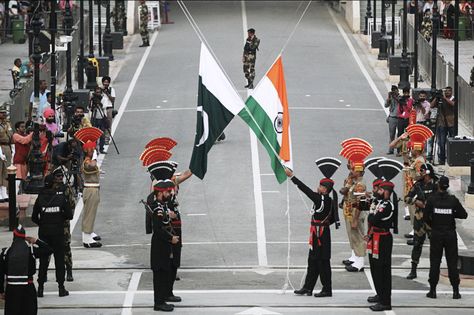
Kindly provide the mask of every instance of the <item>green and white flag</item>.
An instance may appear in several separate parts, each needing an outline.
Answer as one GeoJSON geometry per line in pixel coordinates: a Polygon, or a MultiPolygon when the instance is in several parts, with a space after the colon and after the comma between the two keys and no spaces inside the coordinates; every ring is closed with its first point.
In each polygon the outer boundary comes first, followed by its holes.
{"type": "Polygon", "coordinates": [[[199,74],[196,135],[190,166],[191,172],[202,180],[207,172],[207,155],[210,150],[219,136],[230,122],[244,107],[244,103],[231,84],[214,58],[205,45],[201,43],[199,74]]]}

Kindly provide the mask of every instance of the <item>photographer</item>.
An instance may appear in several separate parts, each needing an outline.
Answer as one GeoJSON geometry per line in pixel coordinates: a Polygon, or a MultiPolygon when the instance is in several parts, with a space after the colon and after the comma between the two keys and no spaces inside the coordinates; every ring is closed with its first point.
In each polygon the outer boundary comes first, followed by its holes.
{"type": "Polygon", "coordinates": [[[61,131],[60,127],[58,125],[55,121],[55,112],[50,108],[46,108],[43,114],[45,121],[45,126],[47,130],[49,130],[54,138],[52,142],[53,147],[59,144],[59,142],[58,138],[60,138],[64,137],[64,135],[61,131]]]}
{"type": "Polygon", "coordinates": [[[416,113],[416,123],[419,124],[427,125],[427,121],[428,121],[430,117],[431,105],[427,100],[427,93],[424,91],[420,91],[418,95],[418,99],[417,100],[414,104],[416,113]]]}
{"type": "MultiPolygon", "coordinates": [[[[104,112],[104,106],[102,102],[103,96],[102,88],[96,87],[90,99],[90,103],[89,107],[91,112],[91,118],[92,126],[100,129],[105,133],[108,128],[108,121],[106,116],[104,112]]],[[[107,153],[104,151],[105,137],[103,133],[99,141],[99,151],[102,155],[107,153]]]]}
{"type": "Polygon", "coordinates": [[[76,106],[74,111],[74,115],[72,118],[71,124],[68,130],[68,133],[70,137],[74,137],[75,132],[76,132],[80,129],[88,127],[92,127],[92,125],[90,121],[86,116],[85,118],[85,111],[84,107],[80,106],[76,106]]]}
{"type": "Polygon", "coordinates": [[[403,94],[401,98],[399,99],[398,116],[398,123],[397,127],[398,131],[397,136],[399,137],[404,133],[407,126],[408,126],[410,114],[412,110],[413,104],[413,100],[410,96],[410,88],[406,86],[403,90],[403,94]]]}
{"type": "MultiPolygon", "coordinates": [[[[115,115],[114,105],[116,96],[115,93],[115,89],[112,87],[110,87],[111,78],[108,76],[104,76],[102,79],[102,98],[101,102],[105,111],[109,130],[111,128],[113,119],[115,115]]],[[[105,137],[105,144],[108,144],[111,136],[107,133],[105,137]]]]}
{"type": "MultiPolygon", "coordinates": [[[[389,130],[390,144],[395,139],[398,123],[398,118],[399,96],[399,91],[397,86],[392,85],[391,90],[388,94],[388,97],[385,103],[385,107],[389,109],[389,115],[386,120],[389,126],[389,130]]],[[[389,148],[388,154],[393,154],[395,149],[389,148]]]]}
{"type": "Polygon", "coordinates": [[[447,137],[454,137],[455,103],[455,99],[452,93],[452,88],[448,86],[444,90],[444,94],[440,91],[436,91],[435,96],[431,103],[431,108],[437,108],[438,113],[436,123],[436,135],[438,147],[439,147],[438,152],[438,162],[441,166],[445,164],[446,154],[446,143],[447,137]]]}
{"type": "MultiPolygon", "coordinates": [[[[53,162],[54,168],[57,168],[63,166],[67,168],[67,177],[72,176],[74,179],[74,186],[76,195],[82,191],[82,179],[80,175],[80,167],[82,159],[82,151],[76,139],[72,138],[66,142],[62,142],[55,146],[53,152],[53,162]]],[[[66,179],[69,181],[69,178],[66,179]]]]}

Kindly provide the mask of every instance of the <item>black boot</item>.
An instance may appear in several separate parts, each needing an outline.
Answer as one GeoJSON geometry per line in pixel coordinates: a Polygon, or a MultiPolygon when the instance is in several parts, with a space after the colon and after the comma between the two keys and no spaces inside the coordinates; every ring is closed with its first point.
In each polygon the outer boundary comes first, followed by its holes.
{"type": "Polygon", "coordinates": [[[380,300],[378,295],[373,295],[375,296],[370,296],[367,298],[367,302],[372,303],[378,303],[380,300]]]}
{"type": "Polygon", "coordinates": [[[68,296],[69,294],[69,293],[65,288],[63,284],[59,284],[58,286],[59,290],[59,297],[61,297],[68,296]]]}
{"type": "Polygon", "coordinates": [[[294,294],[299,295],[304,295],[311,296],[312,294],[312,290],[307,289],[303,287],[303,288],[294,291],[294,294]]]}
{"type": "Polygon", "coordinates": [[[436,286],[431,286],[430,284],[430,290],[426,295],[426,297],[430,298],[435,299],[437,298],[436,291],[436,286]]]}
{"type": "Polygon", "coordinates": [[[315,297],[332,297],[332,290],[325,289],[323,288],[319,293],[315,293],[314,296],[315,297]]]}
{"type": "Polygon", "coordinates": [[[247,81],[248,82],[247,85],[244,86],[244,88],[248,88],[250,86],[250,82],[251,82],[248,78],[247,81]]]}
{"type": "Polygon", "coordinates": [[[43,297],[44,295],[44,284],[42,283],[38,283],[37,296],[38,297],[43,297]]]}
{"type": "Polygon", "coordinates": [[[247,87],[249,89],[253,89],[254,88],[253,81],[254,80],[249,80],[249,83],[247,87]]]}
{"type": "Polygon", "coordinates": [[[72,273],[72,268],[68,267],[66,269],[66,281],[70,282],[74,281],[72,273]]]}
{"type": "Polygon", "coordinates": [[[453,286],[453,299],[461,299],[461,294],[459,292],[459,286],[453,286]]]}
{"type": "Polygon", "coordinates": [[[417,264],[412,262],[411,265],[412,266],[411,271],[407,277],[406,278],[410,280],[417,278],[417,264]]]}

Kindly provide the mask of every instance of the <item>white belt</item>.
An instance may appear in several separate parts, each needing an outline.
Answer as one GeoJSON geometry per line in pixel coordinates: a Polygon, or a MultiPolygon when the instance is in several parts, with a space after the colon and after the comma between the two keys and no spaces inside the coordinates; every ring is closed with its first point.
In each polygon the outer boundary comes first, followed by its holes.
{"type": "Polygon", "coordinates": [[[85,183],[84,186],[86,188],[99,188],[100,186],[100,184],[98,183],[85,183]]]}

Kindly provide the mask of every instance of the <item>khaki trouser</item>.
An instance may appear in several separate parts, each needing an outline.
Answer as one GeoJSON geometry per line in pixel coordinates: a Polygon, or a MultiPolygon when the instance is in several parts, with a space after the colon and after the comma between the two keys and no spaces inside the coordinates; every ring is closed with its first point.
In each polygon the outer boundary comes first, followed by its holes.
{"type": "Polygon", "coordinates": [[[356,256],[360,257],[364,257],[366,253],[366,243],[363,237],[366,233],[365,232],[365,225],[364,225],[366,214],[363,212],[361,212],[359,218],[358,226],[357,229],[352,229],[351,224],[352,220],[352,216],[350,217],[345,216],[346,228],[350,245],[356,256]]]}
{"type": "Polygon", "coordinates": [[[3,186],[8,187],[8,176],[7,169],[11,164],[12,156],[11,149],[9,145],[1,145],[2,151],[6,158],[6,161],[0,160],[0,186],[3,186]]]}
{"type": "Polygon", "coordinates": [[[412,226],[414,225],[414,219],[416,208],[416,206],[414,205],[407,205],[409,210],[410,217],[410,221],[412,226]]]}
{"type": "Polygon", "coordinates": [[[83,209],[82,226],[82,232],[89,234],[93,232],[94,228],[94,224],[96,216],[98,206],[100,199],[99,188],[91,187],[84,187],[83,194],[83,201],[84,205],[83,209]]]}

